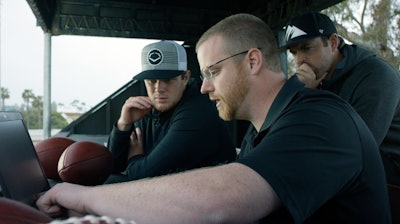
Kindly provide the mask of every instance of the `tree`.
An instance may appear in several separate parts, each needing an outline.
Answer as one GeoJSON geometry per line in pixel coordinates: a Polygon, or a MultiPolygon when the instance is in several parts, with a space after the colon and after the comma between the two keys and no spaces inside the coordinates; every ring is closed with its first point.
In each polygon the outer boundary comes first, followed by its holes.
{"type": "Polygon", "coordinates": [[[394,67],[400,70],[400,60],[398,59],[400,54],[400,42],[398,38],[400,27],[400,4],[398,4],[398,0],[347,0],[333,6],[322,11],[332,19],[336,26],[340,35],[351,42],[359,45],[376,52],[378,56],[384,59],[394,67]]]}
{"type": "Polygon", "coordinates": [[[0,109],[4,110],[5,106],[5,100],[10,98],[9,91],[7,88],[1,87],[1,92],[2,108],[0,109]]]}
{"type": "Polygon", "coordinates": [[[34,113],[37,114],[37,128],[41,128],[42,126],[42,119],[43,105],[43,101],[42,96],[34,96],[33,98],[32,105],[33,110],[34,108],[34,113]]]}
{"type": "Polygon", "coordinates": [[[76,99],[74,100],[69,104],[80,112],[84,111],[86,106],[87,105],[83,102],[80,102],[80,101],[76,99]]]}
{"type": "Polygon", "coordinates": [[[63,116],[59,113],[55,111],[52,111],[51,114],[51,128],[58,129],[59,129],[63,128],[68,125],[68,123],[66,119],[62,117],[63,116]]]}
{"type": "MultiPolygon", "coordinates": [[[[24,101],[26,104],[26,110],[29,115],[29,104],[31,99],[34,98],[34,95],[31,89],[25,89],[23,93],[22,92],[22,97],[24,101]]],[[[29,116],[27,116],[26,121],[26,123],[29,129],[29,116]]]]}
{"type": "Polygon", "coordinates": [[[25,89],[23,93],[22,92],[22,97],[24,101],[26,104],[26,110],[29,111],[29,106],[30,100],[34,98],[36,96],[32,93],[34,92],[30,89],[25,89]]]}

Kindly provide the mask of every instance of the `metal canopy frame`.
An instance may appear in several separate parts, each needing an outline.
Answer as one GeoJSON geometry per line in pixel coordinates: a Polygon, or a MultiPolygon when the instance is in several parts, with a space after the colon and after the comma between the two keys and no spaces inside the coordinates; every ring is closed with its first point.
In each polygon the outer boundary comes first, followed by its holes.
{"type": "Polygon", "coordinates": [[[285,22],[293,15],[309,10],[320,11],[343,0],[239,0],[221,1],[201,0],[181,1],[173,0],[169,1],[145,0],[41,0],[27,0],[37,20],[39,26],[47,33],[54,35],[76,35],[154,39],[166,39],[186,41],[196,40],[205,30],[226,16],[242,12],[250,13],[256,15],[265,21],[275,31],[281,30],[285,22]]]}

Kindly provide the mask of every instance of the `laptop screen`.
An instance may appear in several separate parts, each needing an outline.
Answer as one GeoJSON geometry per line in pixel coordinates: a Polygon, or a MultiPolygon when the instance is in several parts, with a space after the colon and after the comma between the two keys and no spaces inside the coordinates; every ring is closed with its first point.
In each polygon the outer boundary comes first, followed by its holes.
{"type": "Polygon", "coordinates": [[[0,112],[0,181],[2,193],[4,196],[27,204],[35,207],[35,202],[39,193],[43,192],[49,189],[49,184],[37,156],[33,143],[21,117],[18,113],[0,112]]]}

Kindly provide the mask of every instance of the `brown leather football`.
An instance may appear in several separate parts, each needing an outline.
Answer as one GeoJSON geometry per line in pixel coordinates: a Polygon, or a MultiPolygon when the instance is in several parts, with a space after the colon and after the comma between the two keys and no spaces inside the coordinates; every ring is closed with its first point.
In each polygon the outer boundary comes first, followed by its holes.
{"type": "Polygon", "coordinates": [[[107,179],[111,172],[113,161],[112,156],[108,149],[104,146],[100,144],[94,142],[86,141],[79,141],[70,145],[62,154],[59,160],[58,165],[58,173],[62,181],[67,182],[78,184],[91,186],[96,185],[103,184],[106,179],[107,179]]]}
{"type": "Polygon", "coordinates": [[[41,141],[35,144],[35,149],[37,153],[39,159],[41,163],[46,176],[51,179],[57,180],[61,180],[58,174],[57,166],[59,159],[61,155],[68,146],[75,142],[74,140],[68,138],[62,137],[52,137],[41,141]]]}
{"type": "Polygon", "coordinates": [[[47,223],[53,220],[48,215],[37,210],[25,204],[9,199],[0,196],[0,223],[15,224],[28,224],[47,223]]]}

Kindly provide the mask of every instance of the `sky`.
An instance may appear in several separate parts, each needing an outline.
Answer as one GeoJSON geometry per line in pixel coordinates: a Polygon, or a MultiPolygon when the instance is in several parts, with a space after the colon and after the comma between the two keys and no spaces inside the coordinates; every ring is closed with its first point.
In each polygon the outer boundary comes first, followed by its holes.
{"type": "MultiPolygon", "coordinates": [[[[141,50],[144,46],[157,40],[149,40],[126,38],[112,38],[63,35],[61,36],[52,36],[51,41],[52,50],[51,65],[51,101],[59,104],[70,105],[72,101],[77,100],[90,108],[103,100],[132,79],[134,75],[140,72],[141,68],[140,58],[141,50]]],[[[44,34],[41,28],[36,25],[36,20],[26,0],[0,0],[1,13],[0,28],[0,45],[0,85],[9,90],[10,98],[5,101],[5,105],[23,104],[22,94],[25,89],[30,89],[37,96],[43,96],[44,72],[44,34]]]]}

